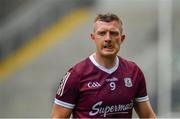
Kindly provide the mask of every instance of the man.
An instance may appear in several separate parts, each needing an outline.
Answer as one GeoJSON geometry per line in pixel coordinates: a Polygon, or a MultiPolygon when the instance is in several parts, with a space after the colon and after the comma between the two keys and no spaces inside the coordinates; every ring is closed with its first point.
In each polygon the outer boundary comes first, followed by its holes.
{"type": "Polygon", "coordinates": [[[120,50],[120,46],[125,39],[125,35],[123,35],[122,21],[114,14],[107,13],[109,14],[99,14],[96,18],[94,22],[94,28],[91,34],[91,39],[95,42],[96,48],[95,53],[71,68],[60,82],[59,88],[56,95],[55,102],[53,109],[52,118],[69,118],[72,113],[72,118],[132,118],[132,109],[134,108],[140,118],[155,118],[156,116],[151,107],[147,93],[144,75],[140,69],[134,62],[128,61],[117,55],[118,51],[120,50]]]}

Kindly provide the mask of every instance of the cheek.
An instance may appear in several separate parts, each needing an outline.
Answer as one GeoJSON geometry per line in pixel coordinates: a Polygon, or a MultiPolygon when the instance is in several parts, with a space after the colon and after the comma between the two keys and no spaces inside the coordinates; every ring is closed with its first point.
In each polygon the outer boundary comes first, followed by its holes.
{"type": "Polygon", "coordinates": [[[102,43],[101,43],[99,39],[96,39],[95,42],[96,46],[99,47],[100,47],[102,43]]]}
{"type": "Polygon", "coordinates": [[[121,39],[119,38],[115,40],[116,42],[116,44],[120,45],[121,43],[121,39]]]}
{"type": "Polygon", "coordinates": [[[102,39],[96,37],[95,40],[96,45],[101,45],[103,41],[102,39]]]}

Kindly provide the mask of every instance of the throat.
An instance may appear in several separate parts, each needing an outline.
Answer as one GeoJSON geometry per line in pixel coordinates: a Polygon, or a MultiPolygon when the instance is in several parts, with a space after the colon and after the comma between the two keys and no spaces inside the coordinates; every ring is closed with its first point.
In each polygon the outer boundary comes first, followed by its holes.
{"type": "Polygon", "coordinates": [[[97,63],[102,66],[106,68],[106,69],[110,69],[114,67],[115,66],[117,61],[116,62],[116,57],[107,57],[99,56],[96,54],[93,56],[97,63]]]}

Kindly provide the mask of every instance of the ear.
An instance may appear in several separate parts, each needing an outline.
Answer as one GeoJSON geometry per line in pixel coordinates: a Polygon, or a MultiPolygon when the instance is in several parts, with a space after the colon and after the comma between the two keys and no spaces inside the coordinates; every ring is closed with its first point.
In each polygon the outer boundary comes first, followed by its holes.
{"type": "Polygon", "coordinates": [[[124,41],[126,36],[125,35],[121,35],[121,42],[123,42],[124,41]]]}
{"type": "Polygon", "coordinates": [[[94,33],[91,33],[90,35],[92,40],[96,39],[95,38],[94,33]]]}

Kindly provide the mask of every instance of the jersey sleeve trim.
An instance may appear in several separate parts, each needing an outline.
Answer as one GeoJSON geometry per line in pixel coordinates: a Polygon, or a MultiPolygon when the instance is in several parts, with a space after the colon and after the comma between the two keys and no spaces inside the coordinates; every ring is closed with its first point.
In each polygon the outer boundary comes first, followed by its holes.
{"type": "Polygon", "coordinates": [[[149,99],[149,97],[147,96],[143,96],[145,97],[135,98],[136,103],[137,102],[142,102],[150,100],[149,99]]]}
{"type": "Polygon", "coordinates": [[[55,98],[54,103],[58,105],[62,106],[66,108],[72,109],[76,106],[74,104],[66,103],[68,102],[61,101],[55,98]]]}

